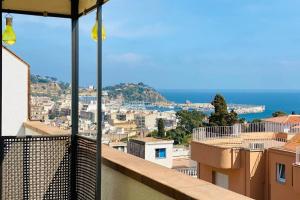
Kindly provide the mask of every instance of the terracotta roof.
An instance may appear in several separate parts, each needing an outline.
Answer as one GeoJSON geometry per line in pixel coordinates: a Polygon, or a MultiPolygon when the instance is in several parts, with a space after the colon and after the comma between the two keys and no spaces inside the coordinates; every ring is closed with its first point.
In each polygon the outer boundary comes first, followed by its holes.
{"type": "Polygon", "coordinates": [[[300,147],[300,133],[296,134],[292,139],[291,137],[291,140],[286,143],[287,144],[282,147],[285,150],[296,152],[296,148],[299,147],[300,147]]]}
{"type": "Polygon", "coordinates": [[[286,116],[282,116],[269,118],[263,119],[263,121],[277,123],[281,123],[285,124],[290,123],[300,123],[300,115],[288,115],[286,116]]]}

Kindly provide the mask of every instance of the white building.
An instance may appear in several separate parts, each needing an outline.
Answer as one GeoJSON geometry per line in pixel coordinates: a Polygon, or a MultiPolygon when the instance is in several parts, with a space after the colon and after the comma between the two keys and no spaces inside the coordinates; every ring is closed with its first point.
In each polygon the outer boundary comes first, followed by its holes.
{"type": "Polygon", "coordinates": [[[3,91],[2,98],[2,136],[8,136],[23,135],[25,132],[23,125],[24,122],[28,120],[29,114],[29,93],[30,87],[29,83],[30,77],[30,66],[24,61],[11,51],[5,47],[2,47],[3,56],[2,54],[3,64],[2,87],[3,91]]]}
{"type": "Polygon", "coordinates": [[[158,139],[150,137],[146,137],[144,138],[134,139],[130,139],[127,146],[127,151],[128,153],[139,157],[144,159],[158,164],[169,168],[172,168],[172,161],[173,145],[174,141],[172,140],[168,140],[158,139]]]}

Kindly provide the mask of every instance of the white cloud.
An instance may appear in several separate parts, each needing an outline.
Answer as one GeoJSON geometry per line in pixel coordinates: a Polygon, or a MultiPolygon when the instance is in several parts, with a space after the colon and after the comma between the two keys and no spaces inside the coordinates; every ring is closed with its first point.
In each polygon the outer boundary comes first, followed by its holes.
{"type": "Polygon", "coordinates": [[[124,21],[109,21],[106,26],[107,28],[107,34],[112,37],[127,39],[132,39],[150,37],[156,37],[168,34],[170,32],[169,28],[160,23],[146,24],[145,24],[141,26],[136,25],[134,26],[129,23],[130,22],[124,21]]]}
{"type": "Polygon", "coordinates": [[[278,62],[282,65],[280,66],[289,67],[299,67],[300,65],[300,60],[282,60],[278,62]]]}
{"type": "Polygon", "coordinates": [[[131,66],[135,66],[143,64],[147,62],[147,57],[136,53],[130,52],[126,52],[128,53],[116,54],[111,54],[106,56],[107,61],[111,63],[122,64],[128,65],[131,66]]]}

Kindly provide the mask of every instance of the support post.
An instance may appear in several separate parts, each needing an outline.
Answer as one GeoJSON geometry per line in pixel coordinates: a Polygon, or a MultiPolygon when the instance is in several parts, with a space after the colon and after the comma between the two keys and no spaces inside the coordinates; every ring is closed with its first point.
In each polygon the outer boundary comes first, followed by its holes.
{"type": "Polygon", "coordinates": [[[71,82],[72,90],[72,103],[71,107],[72,111],[71,116],[72,129],[71,138],[71,199],[77,200],[76,179],[76,173],[77,151],[77,144],[78,122],[78,117],[79,119],[78,110],[79,88],[79,28],[78,9],[79,1],[77,0],[72,0],[71,3],[71,12],[72,16],[71,20],[72,34],[71,32],[72,44],[72,78],[71,82]]]}
{"type": "Polygon", "coordinates": [[[4,156],[4,142],[2,136],[2,79],[3,81],[2,74],[2,2],[1,0],[0,11],[0,17],[1,15],[0,25],[1,29],[0,34],[1,45],[0,52],[1,59],[0,66],[0,80],[1,78],[0,85],[0,199],[2,199],[2,168],[4,156]]]}
{"type": "MultiPolygon", "coordinates": [[[[2,199],[2,174],[3,176],[2,168],[4,156],[4,142],[2,136],[2,80],[3,82],[2,73],[2,64],[3,66],[2,57],[2,45],[1,45],[0,52],[1,59],[0,60],[0,80],[1,78],[0,85],[0,138],[1,136],[0,141],[0,199],[2,199]]],[[[2,2],[1,0],[0,9],[0,17],[1,15],[0,26],[1,27],[0,36],[1,44],[2,44],[2,2]]]]}
{"type": "Polygon", "coordinates": [[[97,118],[97,139],[96,143],[97,145],[96,150],[97,148],[96,155],[96,184],[95,199],[97,200],[101,200],[101,182],[102,174],[101,176],[102,168],[101,170],[102,150],[101,146],[102,144],[102,3],[98,3],[101,1],[98,1],[97,10],[98,33],[97,52],[97,113],[98,111],[97,118]]]}

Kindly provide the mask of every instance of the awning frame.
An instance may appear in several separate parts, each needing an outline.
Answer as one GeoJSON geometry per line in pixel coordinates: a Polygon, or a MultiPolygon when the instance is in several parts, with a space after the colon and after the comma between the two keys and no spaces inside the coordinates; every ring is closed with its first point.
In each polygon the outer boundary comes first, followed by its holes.
{"type": "MultiPolygon", "coordinates": [[[[84,9],[82,12],[79,12],[79,8],[77,13],[74,13],[72,10],[72,4],[77,1],[79,4],[79,0],[70,0],[70,14],[64,14],[52,12],[40,11],[34,11],[22,10],[18,10],[11,8],[4,8],[3,7],[2,12],[9,13],[20,14],[38,16],[53,17],[64,18],[68,18],[72,19],[73,17],[72,15],[76,14],[79,17],[83,16],[93,11],[99,7],[99,5],[102,5],[109,1],[110,0],[97,0],[95,4],[95,5],[92,6],[84,9]]],[[[2,0],[3,3],[4,0],[2,0]]]]}

